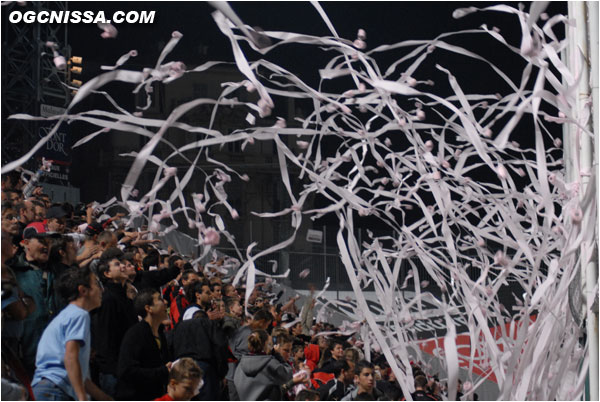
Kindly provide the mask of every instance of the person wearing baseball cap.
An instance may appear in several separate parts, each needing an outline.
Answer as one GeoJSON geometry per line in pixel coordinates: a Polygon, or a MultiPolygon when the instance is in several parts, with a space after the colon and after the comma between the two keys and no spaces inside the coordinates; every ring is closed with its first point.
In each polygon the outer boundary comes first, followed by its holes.
{"type": "Polygon", "coordinates": [[[56,205],[49,208],[46,213],[46,224],[49,230],[53,232],[64,233],[66,226],[66,222],[68,213],[60,205],[56,205]]]}
{"type": "Polygon", "coordinates": [[[20,341],[23,352],[23,364],[31,376],[35,367],[35,361],[37,346],[45,327],[58,311],[54,288],[55,275],[47,269],[50,250],[50,237],[61,237],[60,233],[51,232],[43,222],[33,222],[26,226],[23,232],[23,239],[21,243],[25,252],[18,257],[11,266],[14,270],[17,282],[22,291],[32,297],[37,307],[35,311],[24,320],[23,331],[20,341]]]}

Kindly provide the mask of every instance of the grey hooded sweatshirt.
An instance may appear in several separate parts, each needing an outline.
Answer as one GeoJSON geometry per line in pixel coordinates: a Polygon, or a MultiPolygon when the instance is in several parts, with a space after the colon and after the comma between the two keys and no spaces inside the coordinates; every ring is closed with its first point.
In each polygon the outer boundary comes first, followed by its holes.
{"type": "Polygon", "coordinates": [[[290,365],[280,361],[271,355],[247,355],[242,357],[235,371],[234,380],[235,387],[241,400],[248,400],[252,401],[263,400],[282,400],[281,386],[292,379],[292,369],[290,365]]]}

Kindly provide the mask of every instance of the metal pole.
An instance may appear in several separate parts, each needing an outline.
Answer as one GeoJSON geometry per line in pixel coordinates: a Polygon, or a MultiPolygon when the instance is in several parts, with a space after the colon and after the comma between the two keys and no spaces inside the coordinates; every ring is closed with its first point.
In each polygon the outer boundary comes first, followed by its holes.
{"type": "MultiPolygon", "coordinates": [[[[593,123],[594,141],[594,145],[598,147],[599,141],[599,121],[600,115],[598,99],[599,79],[598,63],[599,61],[599,49],[600,45],[599,40],[599,27],[598,23],[599,13],[599,3],[596,1],[587,1],[588,8],[589,28],[589,46],[591,66],[591,82],[593,123]]],[[[596,172],[598,173],[598,153],[596,152],[594,156],[594,164],[596,172]]]]}
{"type": "MultiPolygon", "coordinates": [[[[594,1],[587,1],[587,36],[585,40],[589,39],[588,54],[588,59],[591,65],[591,82],[586,82],[586,86],[591,84],[592,106],[593,125],[594,141],[586,136],[588,146],[586,158],[586,165],[581,167],[589,170],[591,174],[593,170],[598,170],[598,153],[594,151],[598,145],[598,119],[599,115],[598,92],[598,51],[599,41],[598,18],[598,3],[594,1]]],[[[595,296],[595,286],[598,281],[598,268],[596,258],[592,258],[586,267],[586,279],[587,333],[589,345],[589,352],[590,360],[589,367],[590,389],[590,400],[599,400],[599,348],[598,315],[591,309],[595,296]]],[[[596,237],[594,247],[597,256],[598,243],[596,237]]],[[[598,180],[597,174],[594,178],[598,180]]]]}
{"type": "MultiPolygon", "coordinates": [[[[574,161],[572,154],[574,150],[574,142],[571,133],[571,124],[563,124],[563,157],[565,169],[565,182],[570,183],[574,180],[573,173],[574,169],[573,165],[574,161]]],[[[570,36],[568,35],[569,42],[565,49],[562,50],[561,57],[566,65],[570,66],[572,50],[575,45],[570,36]]],[[[568,85],[565,78],[563,76],[562,82],[565,87],[568,85]]]]}
{"type": "MultiPolygon", "coordinates": [[[[568,5],[569,11],[569,17],[575,20],[577,24],[574,38],[569,38],[569,44],[572,48],[569,60],[571,70],[576,74],[581,72],[576,103],[575,118],[580,122],[582,111],[589,106],[590,90],[590,81],[588,45],[588,21],[586,17],[586,3],[569,1],[568,5]],[[583,58],[581,65],[579,61],[583,58]]],[[[598,324],[597,317],[591,309],[591,303],[594,299],[593,291],[597,280],[597,265],[590,255],[591,248],[582,248],[581,263],[582,293],[584,294],[588,351],[590,357],[588,374],[589,384],[589,400],[598,400],[599,396],[598,389],[598,324]]],[[[594,147],[591,138],[586,134],[579,132],[579,128],[572,125],[571,142],[579,134],[581,149],[573,148],[574,152],[579,154],[579,166],[575,166],[578,170],[573,171],[573,180],[580,180],[581,186],[580,196],[584,195],[590,180],[590,175],[593,169],[594,147]]],[[[592,39],[595,35],[597,47],[597,28],[596,32],[590,31],[592,39]]],[[[568,30],[566,35],[572,35],[572,31],[568,30]]],[[[592,129],[588,122],[587,129],[592,129]]]]}
{"type": "Polygon", "coordinates": [[[326,247],[326,227],[324,224],[323,229],[323,245],[324,243],[323,251],[324,271],[325,274],[324,277],[326,281],[327,275],[327,266],[326,247]]]}

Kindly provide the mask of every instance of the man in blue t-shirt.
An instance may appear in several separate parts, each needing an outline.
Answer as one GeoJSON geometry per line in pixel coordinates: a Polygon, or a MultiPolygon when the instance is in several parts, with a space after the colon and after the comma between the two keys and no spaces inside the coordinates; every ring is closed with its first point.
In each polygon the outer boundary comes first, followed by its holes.
{"type": "Polygon", "coordinates": [[[89,311],[99,307],[102,299],[102,286],[93,272],[88,267],[80,268],[75,267],[67,270],[59,279],[58,288],[59,292],[69,303],[50,323],[44,331],[39,344],[36,357],[36,369],[32,384],[33,390],[36,400],[87,400],[87,393],[95,400],[112,400],[89,379],[90,336],[90,320],[89,311]]]}

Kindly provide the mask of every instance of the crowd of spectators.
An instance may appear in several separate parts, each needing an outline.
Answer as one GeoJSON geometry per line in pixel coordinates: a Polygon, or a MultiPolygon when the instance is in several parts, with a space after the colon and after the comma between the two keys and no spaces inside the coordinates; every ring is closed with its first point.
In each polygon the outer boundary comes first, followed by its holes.
{"type": "MultiPolygon", "coordinates": [[[[17,172],[2,175],[2,399],[41,400],[361,400],[401,400],[405,398],[393,372],[384,358],[374,352],[368,362],[355,336],[321,335],[338,331],[332,324],[316,322],[313,317],[315,301],[311,295],[299,310],[297,296],[283,301],[264,283],[258,283],[245,305],[245,288],[232,286],[232,276],[218,269],[223,260],[215,260],[206,266],[192,265],[189,256],[179,255],[171,247],[151,238],[147,231],[125,227],[124,214],[98,215],[92,205],[55,203],[39,187],[24,196],[22,179],[17,172]]],[[[446,400],[440,383],[415,364],[410,375],[414,380],[413,400],[446,400]]]]}

